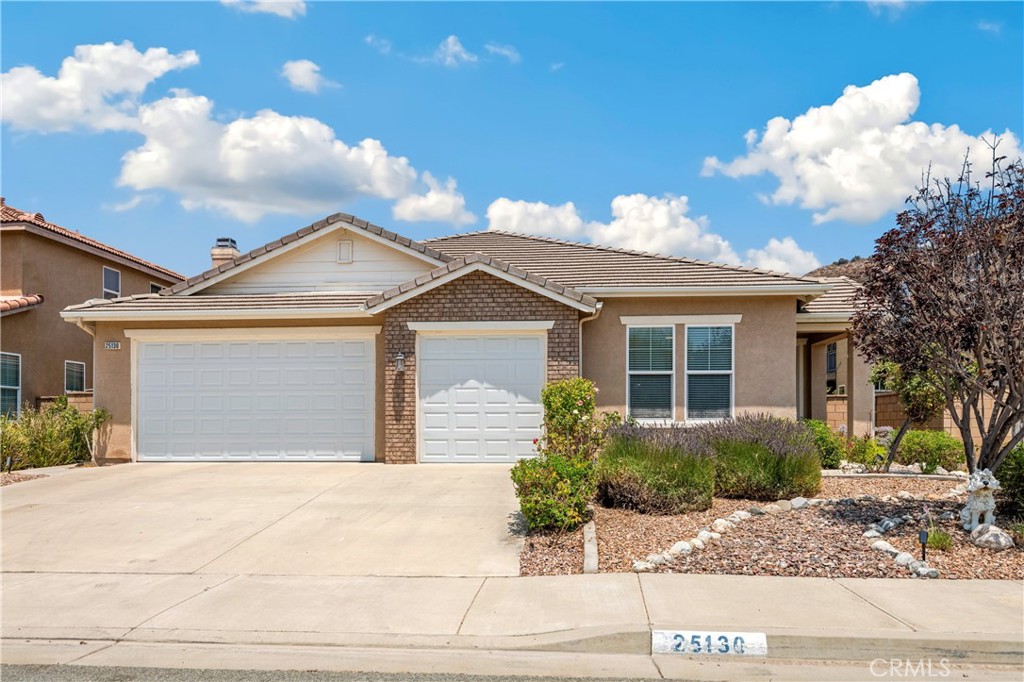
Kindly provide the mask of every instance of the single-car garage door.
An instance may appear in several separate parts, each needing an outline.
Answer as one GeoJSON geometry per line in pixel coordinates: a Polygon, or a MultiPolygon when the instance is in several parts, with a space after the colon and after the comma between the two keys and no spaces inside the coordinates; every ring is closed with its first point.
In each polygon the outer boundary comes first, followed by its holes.
{"type": "Polygon", "coordinates": [[[140,461],[300,460],[304,461],[373,460],[373,433],[374,343],[372,338],[315,338],[179,341],[139,341],[137,349],[137,454],[140,461]]]}
{"type": "Polygon", "coordinates": [[[545,380],[546,337],[543,333],[511,334],[424,334],[419,337],[419,449],[421,462],[510,462],[536,454],[534,439],[540,436],[542,419],[540,391],[545,380]]]}

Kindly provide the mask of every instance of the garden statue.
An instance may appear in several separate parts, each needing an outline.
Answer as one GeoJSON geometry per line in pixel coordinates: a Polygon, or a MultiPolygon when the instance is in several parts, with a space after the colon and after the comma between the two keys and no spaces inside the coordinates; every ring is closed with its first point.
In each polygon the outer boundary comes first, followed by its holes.
{"type": "Polygon", "coordinates": [[[968,499],[965,507],[961,510],[960,517],[964,530],[972,531],[982,523],[992,525],[995,521],[995,506],[994,491],[1001,487],[989,469],[975,471],[970,477],[967,485],[968,499]]]}

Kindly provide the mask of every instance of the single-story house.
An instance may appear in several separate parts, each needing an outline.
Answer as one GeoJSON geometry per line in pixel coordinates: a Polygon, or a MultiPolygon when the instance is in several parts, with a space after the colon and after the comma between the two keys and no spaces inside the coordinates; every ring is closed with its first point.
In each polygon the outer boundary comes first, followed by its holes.
{"type": "MultiPolygon", "coordinates": [[[[66,308],[62,317],[94,335],[95,402],[114,416],[98,447],[104,461],[338,460],[390,462],[508,462],[531,455],[541,427],[540,391],[545,382],[583,375],[599,386],[599,407],[653,423],[694,423],[752,411],[796,418],[810,408],[812,383],[824,383],[824,365],[816,372],[807,349],[846,332],[827,297],[835,287],[818,279],[499,231],[476,232],[417,242],[349,215],[335,214],[241,256],[230,238],[217,241],[211,269],[156,294],[93,300],[66,308]],[[824,297],[825,308],[805,310],[824,297]]],[[[851,421],[865,416],[851,409],[851,421]]]]}

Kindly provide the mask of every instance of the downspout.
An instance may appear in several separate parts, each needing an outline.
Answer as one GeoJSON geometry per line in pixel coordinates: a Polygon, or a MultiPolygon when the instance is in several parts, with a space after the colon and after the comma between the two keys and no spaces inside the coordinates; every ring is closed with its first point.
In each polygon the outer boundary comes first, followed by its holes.
{"type": "Polygon", "coordinates": [[[603,308],[603,302],[598,302],[594,314],[588,317],[582,318],[579,321],[579,329],[578,340],[579,348],[578,355],[579,359],[578,374],[582,378],[583,358],[583,323],[597,319],[600,315],[603,308]]]}

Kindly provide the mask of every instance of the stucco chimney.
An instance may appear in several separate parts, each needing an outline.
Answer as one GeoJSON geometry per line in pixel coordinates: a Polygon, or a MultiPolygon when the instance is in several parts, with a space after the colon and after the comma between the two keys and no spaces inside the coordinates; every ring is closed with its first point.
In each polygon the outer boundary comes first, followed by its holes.
{"type": "Polygon", "coordinates": [[[212,268],[216,268],[223,264],[231,261],[240,255],[235,239],[228,237],[219,237],[211,251],[212,268]]]}

